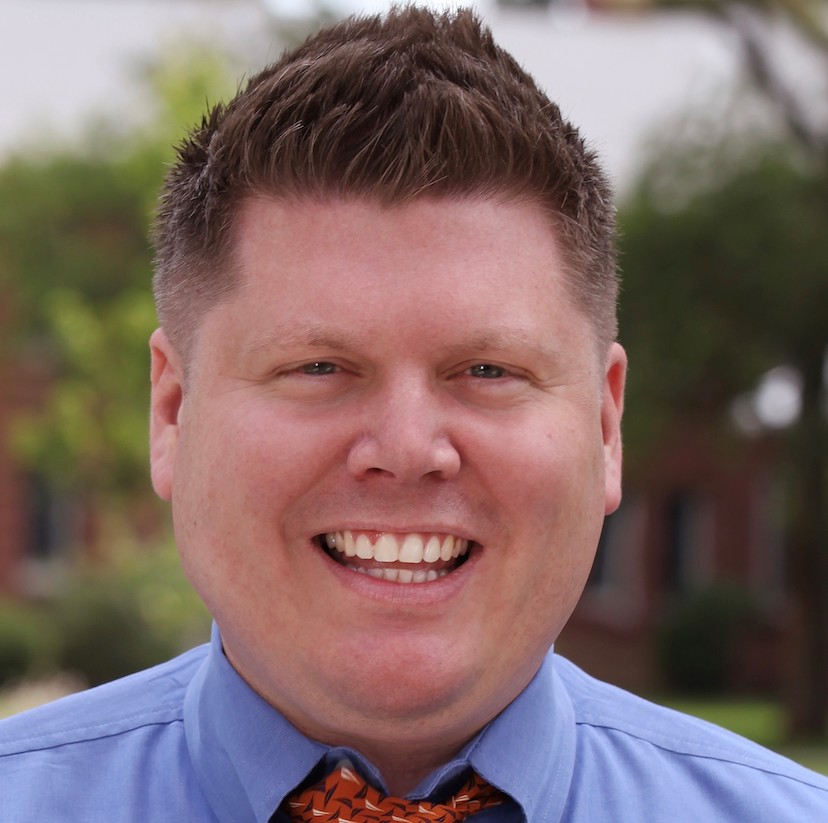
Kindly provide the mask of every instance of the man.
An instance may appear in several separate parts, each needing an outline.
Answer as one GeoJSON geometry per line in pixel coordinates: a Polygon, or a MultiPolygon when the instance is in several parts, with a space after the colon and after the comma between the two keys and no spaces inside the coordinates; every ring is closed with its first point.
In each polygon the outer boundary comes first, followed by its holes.
{"type": "Polygon", "coordinates": [[[161,328],[152,335],[151,461],[154,489],[170,502],[184,568],[216,619],[212,643],[167,664],[7,722],[0,745],[0,820],[143,821],[428,820],[533,821],[817,821],[828,815],[828,781],[724,732],[658,708],[590,678],[549,651],[584,587],[604,517],[620,498],[620,424],[626,361],[616,339],[613,207],[601,171],[575,130],[468,12],[438,16],[410,7],[379,18],[346,21],[322,32],[257,76],[228,106],[214,109],[181,149],[167,180],[158,217],[156,293],[161,328]]]}

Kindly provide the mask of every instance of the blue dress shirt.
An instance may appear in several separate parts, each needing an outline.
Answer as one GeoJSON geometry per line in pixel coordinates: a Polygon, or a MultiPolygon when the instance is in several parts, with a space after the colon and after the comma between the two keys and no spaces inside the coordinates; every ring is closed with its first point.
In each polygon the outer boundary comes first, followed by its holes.
{"type": "MultiPolygon", "coordinates": [[[[285,797],[315,769],[347,756],[382,789],[383,783],[375,768],[357,753],[344,748],[331,749],[302,735],[245,684],[225,659],[216,629],[211,642],[165,664],[6,720],[0,726],[0,822],[5,823],[214,823],[280,823],[287,819],[277,810],[285,797]]],[[[455,782],[469,766],[509,795],[511,801],[473,817],[481,823],[639,823],[644,820],[668,823],[816,823],[828,821],[828,780],[716,727],[656,706],[588,676],[552,652],[525,691],[445,765],[427,778],[410,796],[426,797],[455,782]]]]}

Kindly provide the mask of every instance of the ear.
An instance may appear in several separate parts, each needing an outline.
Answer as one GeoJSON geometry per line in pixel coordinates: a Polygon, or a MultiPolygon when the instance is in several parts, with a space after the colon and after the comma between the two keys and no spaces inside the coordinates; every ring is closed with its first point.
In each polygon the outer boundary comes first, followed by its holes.
{"type": "Polygon", "coordinates": [[[151,473],[153,486],[157,494],[164,500],[171,500],[175,461],[179,432],[179,418],[183,395],[183,372],[181,359],[162,329],[158,329],[150,336],[151,364],[150,450],[151,473]]]}
{"type": "Polygon", "coordinates": [[[627,369],[627,356],[623,348],[617,343],[613,343],[608,353],[603,386],[602,411],[601,415],[604,450],[606,493],[605,513],[610,514],[618,508],[621,498],[622,454],[621,422],[624,403],[624,391],[627,369]]]}

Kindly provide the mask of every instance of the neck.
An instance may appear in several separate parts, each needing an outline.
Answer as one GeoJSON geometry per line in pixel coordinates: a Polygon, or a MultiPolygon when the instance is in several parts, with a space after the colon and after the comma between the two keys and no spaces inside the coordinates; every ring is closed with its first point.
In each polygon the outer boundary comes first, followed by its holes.
{"type": "Polygon", "coordinates": [[[335,692],[307,690],[298,694],[301,700],[296,700],[297,689],[273,689],[268,676],[256,677],[256,667],[241,666],[225,640],[225,653],[232,664],[250,686],[307,737],[329,746],[347,746],[358,751],[374,764],[382,775],[390,793],[395,796],[403,797],[437,768],[447,762],[518,693],[519,689],[506,689],[482,696],[462,694],[462,700],[442,689],[439,701],[431,692],[421,693],[419,703],[414,706],[410,692],[401,687],[395,704],[381,713],[374,705],[366,708],[364,701],[356,706],[348,694],[344,700],[335,692]]]}
{"type": "Polygon", "coordinates": [[[375,747],[365,742],[354,746],[379,769],[392,796],[403,797],[411,791],[430,774],[453,757],[462,746],[464,741],[460,741],[457,745],[432,747],[413,750],[407,749],[402,750],[394,745],[375,747]]]}

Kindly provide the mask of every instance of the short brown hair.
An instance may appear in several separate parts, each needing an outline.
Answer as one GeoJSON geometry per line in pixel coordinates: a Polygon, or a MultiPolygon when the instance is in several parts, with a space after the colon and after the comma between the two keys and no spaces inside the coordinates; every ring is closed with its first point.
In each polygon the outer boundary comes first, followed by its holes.
{"type": "Polygon", "coordinates": [[[614,210],[606,178],[580,135],[509,54],[494,43],[491,33],[470,10],[439,13],[408,5],[390,10],[386,16],[352,17],[323,30],[252,78],[228,105],[215,106],[181,146],[163,190],[154,232],[157,252],[154,288],[160,322],[181,354],[186,354],[201,314],[234,289],[238,280],[233,264],[233,226],[242,199],[262,194],[283,199],[364,198],[392,206],[420,197],[489,197],[538,203],[555,222],[567,263],[573,296],[592,321],[602,344],[615,338],[617,285],[614,210]]]}

